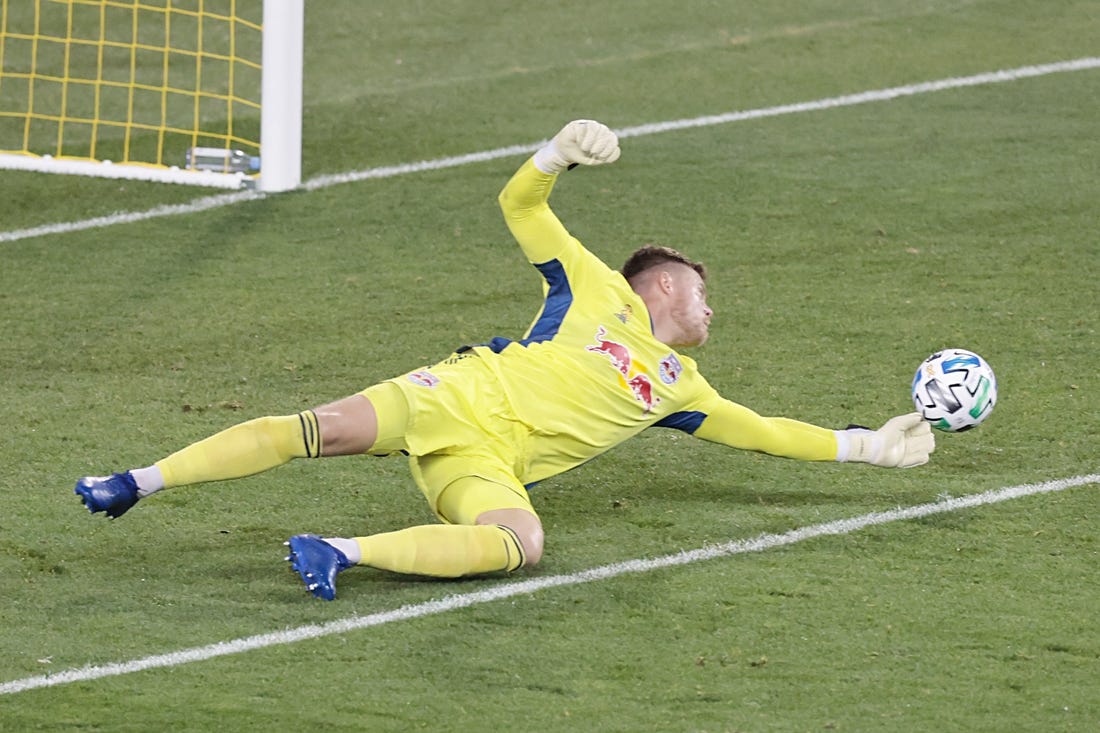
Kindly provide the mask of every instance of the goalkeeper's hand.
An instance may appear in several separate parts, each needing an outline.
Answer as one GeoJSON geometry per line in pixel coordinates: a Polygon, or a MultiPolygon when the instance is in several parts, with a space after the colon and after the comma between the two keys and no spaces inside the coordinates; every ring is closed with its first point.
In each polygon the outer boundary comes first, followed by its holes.
{"type": "Polygon", "coordinates": [[[934,437],[929,423],[922,418],[920,414],[915,412],[892,418],[878,430],[854,429],[838,431],[838,460],[870,463],[877,466],[908,468],[926,463],[935,447],[934,437]]]}
{"type": "Polygon", "coordinates": [[[613,162],[620,157],[620,150],[617,135],[604,124],[591,120],[575,120],[570,122],[552,139],[535,153],[534,164],[544,173],[557,174],[575,164],[590,165],[599,165],[613,162]]]}

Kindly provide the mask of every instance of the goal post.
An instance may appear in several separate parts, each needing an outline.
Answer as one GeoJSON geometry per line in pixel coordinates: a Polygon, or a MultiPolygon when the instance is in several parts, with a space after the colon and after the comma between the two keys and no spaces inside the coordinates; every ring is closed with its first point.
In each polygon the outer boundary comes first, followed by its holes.
{"type": "Polygon", "coordinates": [[[0,168],[271,191],[294,189],[301,181],[301,143],[304,0],[0,0],[0,168]]]}
{"type": "Polygon", "coordinates": [[[302,108],[304,48],[304,0],[264,0],[263,19],[261,134],[261,162],[260,189],[264,191],[281,191],[295,188],[301,181],[302,108]]]}

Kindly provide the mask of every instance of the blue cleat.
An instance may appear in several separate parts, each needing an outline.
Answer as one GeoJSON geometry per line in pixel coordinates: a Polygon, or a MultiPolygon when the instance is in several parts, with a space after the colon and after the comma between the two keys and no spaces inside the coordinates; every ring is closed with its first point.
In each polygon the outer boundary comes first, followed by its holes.
{"type": "Polygon", "coordinates": [[[352,566],[346,555],[316,535],[303,534],[291,537],[285,544],[289,546],[290,552],[286,559],[290,562],[293,570],[297,571],[309,591],[316,597],[332,601],[335,596],[335,580],[337,573],[352,566]]]}
{"type": "Polygon", "coordinates": [[[130,473],[115,473],[109,477],[84,477],[77,482],[74,492],[79,495],[90,512],[105,512],[109,518],[113,519],[122,515],[139,501],[138,488],[130,473]]]}

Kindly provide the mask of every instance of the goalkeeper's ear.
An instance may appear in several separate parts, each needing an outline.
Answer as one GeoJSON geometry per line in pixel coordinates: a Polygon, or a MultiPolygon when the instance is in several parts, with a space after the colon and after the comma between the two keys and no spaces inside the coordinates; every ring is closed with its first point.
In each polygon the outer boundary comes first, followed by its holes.
{"type": "Polygon", "coordinates": [[[599,165],[613,162],[619,158],[621,152],[619,147],[617,135],[604,124],[593,120],[574,120],[568,124],[544,146],[535,153],[534,163],[543,173],[556,174],[578,165],[599,165]]]}

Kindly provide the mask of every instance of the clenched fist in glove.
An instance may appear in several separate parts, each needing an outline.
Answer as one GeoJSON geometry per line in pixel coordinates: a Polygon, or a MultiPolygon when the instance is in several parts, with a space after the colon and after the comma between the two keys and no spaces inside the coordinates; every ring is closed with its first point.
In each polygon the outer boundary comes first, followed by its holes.
{"type": "Polygon", "coordinates": [[[591,120],[575,120],[570,122],[551,140],[534,154],[534,164],[544,173],[557,174],[575,164],[590,165],[599,165],[613,162],[619,158],[620,152],[617,135],[604,124],[591,120]]]}
{"type": "Polygon", "coordinates": [[[892,418],[879,429],[874,431],[860,428],[837,431],[838,449],[837,461],[864,462],[883,467],[897,467],[906,468],[926,463],[935,446],[934,439],[930,425],[916,412],[892,418]]]}

